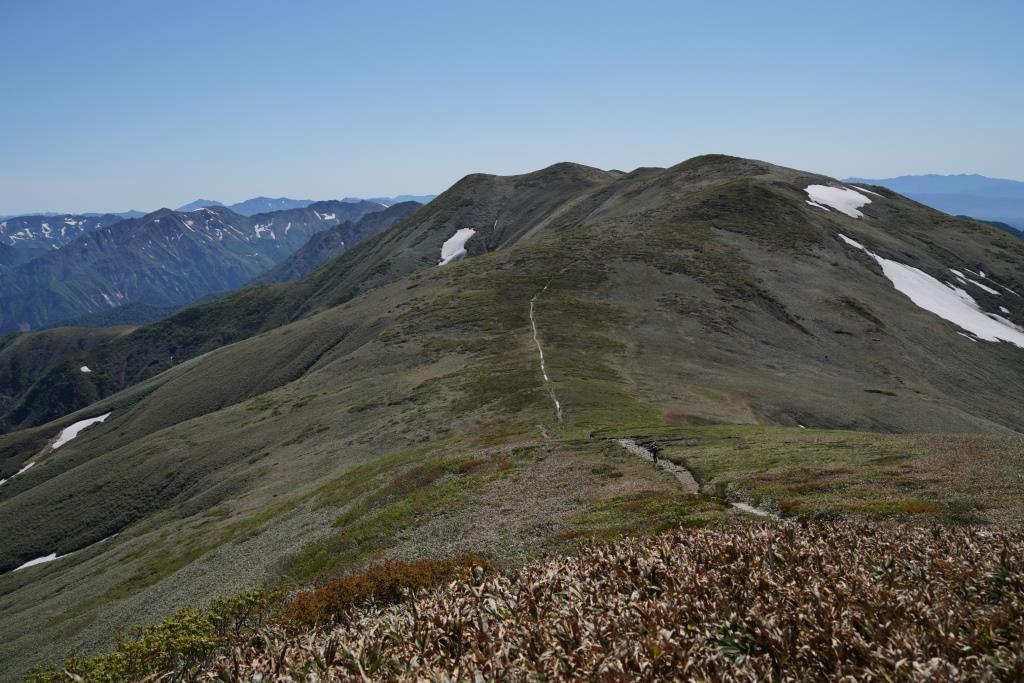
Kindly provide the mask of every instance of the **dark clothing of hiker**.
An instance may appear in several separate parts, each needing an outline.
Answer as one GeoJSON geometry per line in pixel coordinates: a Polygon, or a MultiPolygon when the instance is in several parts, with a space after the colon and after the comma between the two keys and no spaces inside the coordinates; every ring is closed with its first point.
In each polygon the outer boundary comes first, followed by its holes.
{"type": "Polygon", "coordinates": [[[658,444],[655,442],[651,442],[651,444],[647,447],[652,457],[654,463],[657,464],[658,462],[658,444]]]}

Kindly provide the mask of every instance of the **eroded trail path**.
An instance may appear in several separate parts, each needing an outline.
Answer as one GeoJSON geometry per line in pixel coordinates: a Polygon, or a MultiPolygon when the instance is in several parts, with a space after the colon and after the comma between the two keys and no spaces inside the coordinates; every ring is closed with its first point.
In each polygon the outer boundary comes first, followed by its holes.
{"type": "MultiPolygon", "coordinates": [[[[699,485],[690,472],[685,468],[661,457],[658,463],[658,467],[673,474],[682,486],[684,493],[694,495],[699,494],[699,485]]],[[[732,507],[745,513],[780,521],[785,521],[776,514],[743,502],[729,502],[732,507]]],[[[639,457],[646,459],[651,459],[649,451],[631,439],[618,439],[618,443],[624,448],[639,457]]]]}
{"type": "Polygon", "coordinates": [[[549,393],[553,402],[557,419],[560,425],[563,421],[562,407],[557,397],[556,393],[546,369],[544,353],[539,338],[538,330],[534,313],[537,299],[549,288],[547,284],[530,300],[529,307],[529,317],[532,329],[533,339],[538,351],[540,362],[540,368],[545,384],[548,385],[549,393]]]}
{"type": "MultiPolygon", "coordinates": [[[[699,485],[692,475],[686,468],[665,459],[661,458],[657,464],[658,467],[673,474],[680,483],[683,489],[684,493],[694,495],[699,493],[699,485]]],[[[647,459],[651,457],[649,452],[646,448],[639,446],[633,439],[619,439],[618,443],[628,451],[640,457],[647,459]]]]}

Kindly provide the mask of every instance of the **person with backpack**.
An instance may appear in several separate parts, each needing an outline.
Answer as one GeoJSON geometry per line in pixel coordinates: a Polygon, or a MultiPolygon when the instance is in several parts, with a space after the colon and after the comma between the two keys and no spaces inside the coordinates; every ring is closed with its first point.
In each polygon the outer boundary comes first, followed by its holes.
{"type": "Polygon", "coordinates": [[[652,440],[649,445],[648,449],[652,457],[654,464],[657,465],[659,460],[659,448],[657,442],[652,440]]]}

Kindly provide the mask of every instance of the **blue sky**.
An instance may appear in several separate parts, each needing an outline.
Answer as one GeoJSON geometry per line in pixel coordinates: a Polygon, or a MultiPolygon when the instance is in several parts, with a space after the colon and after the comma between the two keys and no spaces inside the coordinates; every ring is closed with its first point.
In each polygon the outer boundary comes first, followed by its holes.
{"type": "Polygon", "coordinates": [[[438,192],[469,172],[518,173],[567,159],[610,169],[670,165],[700,153],[725,152],[839,176],[974,172],[1024,180],[1024,55],[1019,32],[1024,23],[1023,2],[618,2],[303,2],[157,2],[0,0],[4,47],[0,68],[0,214],[41,210],[94,211],[173,207],[200,196],[230,202],[261,194],[316,198],[438,192]]]}

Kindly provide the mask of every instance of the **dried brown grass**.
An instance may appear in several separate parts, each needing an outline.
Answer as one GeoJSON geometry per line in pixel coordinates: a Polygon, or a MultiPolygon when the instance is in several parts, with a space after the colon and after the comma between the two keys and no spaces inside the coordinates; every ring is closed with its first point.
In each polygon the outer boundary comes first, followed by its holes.
{"type": "Polygon", "coordinates": [[[264,628],[243,648],[224,653],[202,680],[308,680],[745,680],[1021,680],[1024,670],[1024,533],[961,528],[921,529],[899,526],[813,523],[801,526],[682,530],[656,537],[589,546],[577,554],[534,563],[511,575],[472,572],[392,606],[352,609],[337,626],[290,636],[283,628],[264,628]]]}

